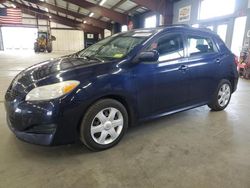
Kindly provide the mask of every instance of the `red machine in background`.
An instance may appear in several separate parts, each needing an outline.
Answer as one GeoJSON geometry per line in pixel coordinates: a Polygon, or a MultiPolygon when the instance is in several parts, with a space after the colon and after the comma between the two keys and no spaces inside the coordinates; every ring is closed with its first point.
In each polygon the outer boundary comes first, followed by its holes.
{"type": "Polygon", "coordinates": [[[239,61],[238,66],[238,71],[240,76],[246,79],[250,79],[250,49],[243,49],[245,50],[241,50],[243,51],[241,52],[239,61]]]}

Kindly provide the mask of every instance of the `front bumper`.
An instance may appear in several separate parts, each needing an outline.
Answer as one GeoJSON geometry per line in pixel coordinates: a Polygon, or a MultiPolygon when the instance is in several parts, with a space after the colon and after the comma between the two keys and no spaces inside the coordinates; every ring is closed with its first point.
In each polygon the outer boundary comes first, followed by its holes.
{"type": "Polygon", "coordinates": [[[47,145],[52,145],[53,141],[54,133],[48,134],[43,134],[27,132],[18,131],[13,128],[9,120],[10,119],[7,119],[8,125],[9,127],[16,136],[18,138],[21,140],[34,144],[40,145],[44,145],[49,146],[47,145]]]}
{"type": "Polygon", "coordinates": [[[76,141],[78,137],[77,128],[79,118],[76,111],[78,108],[68,108],[64,106],[61,106],[59,101],[39,102],[41,103],[36,102],[34,103],[23,101],[18,102],[16,101],[5,101],[5,105],[7,117],[8,126],[16,136],[18,138],[24,141],[35,144],[42,145],[48,145],[46,146],[55,145],[70,144],[76,141]]]}

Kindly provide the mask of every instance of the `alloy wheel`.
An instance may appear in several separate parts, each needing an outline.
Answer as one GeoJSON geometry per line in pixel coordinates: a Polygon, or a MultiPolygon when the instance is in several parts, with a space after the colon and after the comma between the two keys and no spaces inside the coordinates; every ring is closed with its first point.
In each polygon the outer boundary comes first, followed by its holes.
{"type": "Polygon", "coordinates": [[[225,107],[229,102],[231,95],[231,90],[229,84],[226,83],[222,85],[219,91],[218,96],[218,103],[221,107],[225,107]]]}

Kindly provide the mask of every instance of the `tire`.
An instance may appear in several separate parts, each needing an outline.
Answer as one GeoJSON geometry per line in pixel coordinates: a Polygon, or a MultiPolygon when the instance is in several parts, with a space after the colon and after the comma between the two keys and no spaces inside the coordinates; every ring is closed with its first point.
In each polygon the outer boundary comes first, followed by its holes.
{"type": "Polygon", "coordinates": [[[232,88],[231,83],[227,80],[223,79],[219,84],[217,89],[212,99],[211,103],[208,104],[209,107],[214,111],[221,111],[225,109],[228,105],[230,103],[232,92],[232,88]]]}
{"type": "Polygon", "coordinates": [[[52,48],[51,47],[47,47],[47,52],[50,53],[52,52],[52,48]]]}
{"type": "Polygon", "coordinates": [[[128,114],[125,107],[119,102],[115,100],[111,99],[103,99],[98,101],[89,108],[86,113],[81,123],[80,128],[80,139],[83,144],[87,146],[90,150],[97,151],[108,149],[118,144],[124,135],[128,127],[128,114]]]}
{"type": "Polygon", "coordinates": [[[37,53],[38,51],[38,45],[36,41],[34,44],[34,52],[37,53]]]}

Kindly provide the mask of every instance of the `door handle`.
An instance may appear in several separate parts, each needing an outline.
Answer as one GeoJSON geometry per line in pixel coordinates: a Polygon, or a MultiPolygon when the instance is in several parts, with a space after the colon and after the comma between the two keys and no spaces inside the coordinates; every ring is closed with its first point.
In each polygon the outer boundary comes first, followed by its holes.
{"type": "Polygon", "coordinates": [[[219,58],[214,61],[219,64],[221,63],[221,58],[220,60],[219,58]]]}
{"type": "Polygon", "coordinates": [[[179,68],[179,70],[184,71],[185,71],[189,68],[188,67],[187,65],[181,65],[179,68]]]}

